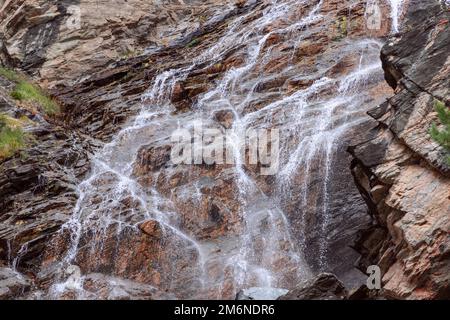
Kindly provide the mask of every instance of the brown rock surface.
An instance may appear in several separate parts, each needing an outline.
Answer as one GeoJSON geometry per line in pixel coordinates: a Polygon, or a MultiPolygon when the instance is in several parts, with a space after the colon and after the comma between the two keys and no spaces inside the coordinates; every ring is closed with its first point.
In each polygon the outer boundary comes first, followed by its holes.
{"type": "Polygon", "coordinates": [[[223,14],[232,9],[232,0],[197,0],[185,1],[173,0],[165,1],[119,0],[112,2],[108,1],[86,0],[51,1],[43,0],[6,1],[0,9],[0,37],[4,48],[0,55],[2,63],[8,61],[34,75],[47,87],[52,88],[58,85],[71,85],[87,78],[93,73],[101,70],[114,61],[142,55],[146,50],[155,50],[187,37],[195,32],[221,8],[223,14]]]}
{"type": "Polygon", "coordinates": [[[25,119],[24,131],[31,137],[27,147],[19,153],[0,162],[0,260],[6,264],[11,264],[17,258],[16,267],[35,270],[39,263],[42,252],[50,236],[64,224],[70,217],[77,198],[77,184],[87,171],[89,153],[91,149],[90,139],[86,138],[75,131],[68,131],[57,120],[38,113],[31,112],[10,98],[10,93],[14,86],[12,82],[0,76],[0,112],[8,114],[17,119],[25,119]]]}
{"type": "MultiPolygon", "coordinates": [[[[363,59],[378,62],[379,39],[387,36],[391,28],[387,1],[382,1],[382,26],[377,32],[366,29],[364,2],[323,0],[319,18],[296,29],[288,29],[305,16],[320,2],[314,1],[293,8],[260,31],[258,27],[271,3],[264,1],[170,1],[163,6],[155,1],[23,1],[6,1],[0,11],[0,62],[25,70],[52,93],[62,106],[62,113],[54,118],[36,119],[37,125],[32,131],[39,142],[28,150],[29,158],[12,157],[0,164],[0,265],[17,264],[18,269],[31,275],[37,290],[26,297],[48,296],[64,299],[234,298],[243,286],[251,286],[275,269],[277,286],[295,289],[292,298],[344,298],[345,288],[333,275],[323,275],[311,283],[314,289],[295,288],[299,264],[290,255],[293,246],[299,246],[306,259],[304,274],[334,271],[349,287],[359,286],[364,276],[352,267],[359,255],[350,248],[358,230],[368,225],[367,204],[376,223],[363,233],[358,247],[362,255],[361,265],[376,263],[383,267],[385,295],[396,298],[426,298],[447,297],[448,283],[448,169],[442,161],[443,150],[427,136],[428,125],[437,117],[432,111],[430,95],[448,101],[448,25],[440,22],[445,13],[433,2],[427,5],[411,0],[410,19],[429,10],[437,15],[405,33],[382,51],[388,81],[396,90],[396,96],[370,114],[378,120],[378,128],[367,130],[376,123],[365,116],[365,110],[382,102],[392,91],[383,81],[378,63],[363,65],[363,59]],[[280,128],[295,126],[284,139],[282,169],[290,166],[291,155],[304,159],[294,171],[276,177],[259,175],[260,165],[243,165],[242,170],[254,183],[251,190],[243,190],[242,174],[232,165],[172,165],[170,135],[179,125],[201,118],[207,110],[207,124],[223,132],[248,115],[253,125],[280,128]],[[257,22],[245,37],[267,35],[254,64],[248,63],[253,51],[246,44],[221,42],[223,36],[233,34],[236,20],[242,29],[257,22]],[[318,141],[308,149],[299,149],[300,156],[291,148],[314,140],[316,130],[338,135],[337,141],[318,141]],[[372,139],[353,148],[353,170],[359,189],[352,182],[346,145],[372,139]],[[235,259],[243,240],[249,248],[248,266],[235,259]],[[235,89],[236,93],[229,101],[216,99],[211,107],[208,99],[235,89]],[[213,48],[216,55],[192,64],[199,55],[213,48]],[[275,232],[285,228],[288,220],[293,239],[275,232]],[[167,78],[160,77],[171,70],[185,70],[183,74],[167,78]],[[227,82],[231,74],[247,69],[240,78],[227,82]],[[161,119],[152,114],[160,105],[165,108],[161,119]],[[295,119],[303,102],[309,106],[301,117],[295,119]],[[238,272],[258,266],[249,277],[238,272]],[[268,106],[273,108],[269,122],[263,112],[268,106]],[[77,10],[81,10],[81,29],[76,25],[77,10]],[[330,117],[329,127],[322,127],[321,118],[330,117]],[[87,176],[89,157],[93,160],[91,176],[87,176]],[[90,154],[103,148],[107,151],[99,157],[90,154]],[[207,96],[222,83],[220,94],[207,96]],[[426,30],[417,40],[414,29],[426,30]],[[133,119],[143,109],[149,118],[140,117],[133,119]],[[230,106],[243,106],[239,112],[232,112],[230,106]],[[282,210],[286,216],[272,218],[282,210]],[[359,100],[345,100],[358,94],[359,100]],[[242,192],[251,195],[243,201],[242,192]]],[[[14,114],[24,112],[8,97],[13,85],[0,77],[1,107],[14,114]]]]}
{"type": "Polygon", "coordinates": [[[369,207],[374,220],[373,226],[362,234],[358,246],[364,257],[360,263],[363,269],[370,264],[379,264],[383,273],[383,295],[390,298],[427,299],[450,297],[450,187],[449,168],[445,161],[445,150],[434,142],[428,132],[431,124],[437,118],[432,105],[435,98],[449,104],[450,64],[447,56],[450,49],[449,12],[437,1],[422,2],[411,1],[405,33],[392,38],[383,49],[382,54],[386,78],[395,89],[395,95],[387,102],[369,113],[379,122],[372,139],[350,149],[354,157],[353,170],[355,178],[369,207]]]}

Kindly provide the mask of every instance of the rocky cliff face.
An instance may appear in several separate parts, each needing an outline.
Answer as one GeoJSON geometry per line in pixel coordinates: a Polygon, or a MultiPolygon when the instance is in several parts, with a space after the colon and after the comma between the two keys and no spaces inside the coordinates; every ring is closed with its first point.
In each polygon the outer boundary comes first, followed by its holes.
{"type": "Polygon", "coordinates": [[[108,1],[84,0],[45,1],[15,0],[4,2],[0,9],[0,27],[2,31],[3,47],[0,51],[0,61],[25,69],[30,74],[36,76],[45,87],[52,88],[59,85],[70,85],[90,77],[94,73],[100,71],[113,62],[141,55],[148,51],[162,48],[182,39],[188,39],[209,20],[220,11],[221,16],[233,10],[235,1],[227,0],[213,0],[209,1],[197,0],[184,1],[174,0],[162,1],[118,0],[111,5],[108,1]]]}
{"type": "Polygon", "coordinates": [[[365,282],[365,276],[353,267],[359,256],[352,248],[359,230],[372,226],[361,234],[358,245],[361,267],[379,263],[385,273],[385,296],[397,298],[444,298],[448,289],[448,169],[442,159],[444,151],[429,138],[426,131],[436,116],[432,109],[431,96],[446,101],[448,94],[448,23],[446,10],[439,1],[409,1],[406,30],[389,41],[382,54],[387,81],[395,90],[395,96],[368,116],[364,113],[393,94],[383,77],[378,51],[394,25],[389,1],[380,1],[381,21],[376,31],[367,27],[368,5],[366,1],[246,1],[124,1],[104,2],[85,0],[46,1],[34,0],[10,1],[0,1],[0,62],[25,72],[27,77],[48,90],[61,107],[61,114],[50,115],[10,98],[15,82],[0,76],[0,110],[15,118],[24,116],[33,122],[25,128],[35,139],[23,155],[0,160],[0,297],[117,299],[138,298],[233,298],[241,289],[253,286],[276,286],[294,290],[286,297],[343,298],[347,293],[342,284],[329,274],[311,281],[311,292],[295,284],[325,270],[336,273],[350,289],[365,282]],[[260,176],[258,165],[173,166],[170,161],[170,135],[180,124],[191,125],[200,119],[219,130],[254,127],[278,128],[284,132],[280,172],[274,176],[260,176]],[[351,157],[345,150],[349,144],[361,143],[351,148],[351,157]]]}
{"type": "Polygon", "coordinates": [[[13,100],[10,95],[14,84],[3,77],[0,81],[0,113],[19,119],[26,119],[25,131],[32,137],[23,153],[5,159],[1,158],[0,183],[1,200],[0,205],[0,260],[7,264],[13,264],[14,255],[23,249],[21,253],[28,268],[36,270],[39,260],[33,260],[42,255],[42,251],[51,234],[58,230],[71,214],[77,198],[77,190],[78,179],[85,175],[88,170],[88,154],[91,149],[90,139],[74,130],[68,130],[67,126],[32,109],[30,105],[24,105],[13,100]]]}
{"type": "Polygon", "coordinates": [[[439,1],[411,1],[403,32],[389,39],[382,51],[382,58],[386,79],[395,91],[395,95],[369,113],[378,123],[372,128],[374,138],[350,148],[354,159],[352,168],[355,179],[369,207],[374,224],[362,234],[357,246],[364,257],[360,262],[363,268],[371,264],[378,264],[384,273],[382,294],[389,298],[430,299],[437,298],[446,299],[450,298],[450,169],[445,160],[446,151],[432,140],[429,131],[432,122],[436,121],[437,116],[433,106],[436,99],[442,101],[449,107],[450,63],[448,53],[450,49],[449,8],[439,1]]]}

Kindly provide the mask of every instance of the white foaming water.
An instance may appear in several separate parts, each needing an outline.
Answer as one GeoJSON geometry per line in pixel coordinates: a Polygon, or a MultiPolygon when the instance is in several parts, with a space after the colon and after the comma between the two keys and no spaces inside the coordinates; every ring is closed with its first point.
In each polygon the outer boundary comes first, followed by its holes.
{"type": "MultiPolygon", "coordinates": [[[[188,271],[178,269],[174,260],[169,268],[174,280],[163,288],[183,298],[212,298],[231,297],[241,289],[251,287],[290,287],[313,274],[303,256],[307,250],[306,207],[315,206],[320,233],[318,259],[321,270],[327,270],[330,192],[329,188],[335,150],[344,134],[367,119],[360,107],[366,97],[364,90],[383,76],[378,56],[382,44],[375,40],[345,40],[336,55],[349,55],[359,52],[358,63],[344,76],[330,76],[325,63],[309,74],[299,74],[292,63],[271,72],[275,44],[268,42],[273,37],[284,38],[293,44],[287,53],[292,60],[297,47],[306,36],[316,32],[323,32],[333,22],[321,13],[323,1],[298,1],[267,1],[261,15],[253,17],[251,12],[236,18],[228,24],[228,28],[215,44],[201,53],[189,67],[165,71],[156,77],[153,85],[143,97],[143,111],[93,158],[91,176],[79,185],[79,198],[73,215],[60,231],[70,233],[70,244],[60,264],[61,278],[52,286],[51,297],[59,297],[68,290],[78,292],[77,298],[84,298],[83,276],[76,266],[78,256],[87,251],[94,263],[103,250],[105,242],[114,230],[118,236],[125,228],[136,230],[143,221],[155,220],[173,243],[167,250],[177,250],[176,259],[195,256],[188,271]],[[195,231],[182,226],[179,212],[172,196],[163,195],[155,184],[150,190],[144,189],[133,174],[133,170],[139,162],[138,153],[141,147],[155,141],[167,141],[178,126],[190,128],[201,120],[205,123],[213,123],[213,113],[219,110],[231,110],[235,117],[231,130],[231,149],[235,162],[231,175],[236,189],[235,198],[239,205],[238,213],[242,226],[240,233],[207,240],[195,237],[195,231]],[[274,178],[274,191],[268,194],[260,189],[259,181],[247,170],[241,148],[243,132],[257,128],[277,128],[281,130],[281,168],[274,178]],[[212,89],[201,95],[191,111],[175,115],[169,97],[176,83],[187,78],[190,72],[202,65],[213,66],[234,50],[246,60],[242,65],[229,69],[212,89]],[[266,83],[283,77],[295,81],[316,80],[306,88],[283,92],[286,88],[261,92],[257,89],[266,83]],[[183,279],[187,272],[198,279],[198,286],[188,294],[179,293],[177,278],[183,279]],[[321,199],[314,203],[310,202],[312,171],[321,166],[322,177],[318,183],[321,199]],[[293,237],[290,220],[292,213],[289,204],[298,194],[300,231],[293,237]],[[294,10],[303,6],[308,9],[306,14],[296,15],[294,10]],[[86,244],[82,239],[89,234],[93,240],[86,244]],[[262,106],[254,107],[263,100],[262,106]]],[[[203,197],[199,179],[192,187],[177,187],[178,199],[199,204],[203,197]]]]}
{"type": "Polygon", "coordinates": [[[391,8],[392,29],[395,32],[399,32],[399,22],[402,11],[404,0],[389,0],[389,1],[391,8]]]}

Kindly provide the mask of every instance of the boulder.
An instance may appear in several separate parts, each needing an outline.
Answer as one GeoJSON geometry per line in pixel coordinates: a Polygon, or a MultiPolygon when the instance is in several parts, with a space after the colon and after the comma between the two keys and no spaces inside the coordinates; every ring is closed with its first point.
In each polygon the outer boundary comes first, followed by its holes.
{"type": "Polygon", "coordinates": [[[346,289],[343,284],[339,281],[335,275],[327,273],[324,273],[319,275],[313,279],[307,281],[297,286],[295,289],[291,290],[286,294],[277,299],[279,300],[342,300],[346,299],[348,294],[346,289]]]}

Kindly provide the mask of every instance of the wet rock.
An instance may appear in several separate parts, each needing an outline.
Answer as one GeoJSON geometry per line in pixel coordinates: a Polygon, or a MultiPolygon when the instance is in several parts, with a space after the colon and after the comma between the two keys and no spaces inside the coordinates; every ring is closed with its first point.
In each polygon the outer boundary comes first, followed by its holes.
{"type": "Polygon", "coordinates": [[[0,267],[0,300],[13,299],[21,296],[29,290],[31,286],[31,282],[26,276],[19,273],[9,268],[4,267],[0,267]]]}
{"type": "Polygon", "coordinates": [[[145,170],[146,172],[151,171],[149,172],[154,172],[160,169],[169,164],[171,151],[171,144],[155,145],[154,144],[141,148],[140,153],[139,151],[138,159],[140,166],[140,170],[145,170]]]}
{"type": "Polygon", "coordinates": [[[92,299],[111,300],[148,300],[171,299],[175,299],[175,296],[159,291],[153,286],[115,277],[107,276],[97,273],[93,273],[84,277],[83,282],[83,287],[85,291],[83,295],[92,299]]]}
{"type": "Polygon", "coordinates": [[[188,96],[188,94],[182,83],[176,83],[172,90],[172,94],[171,101],[174,103],[179,102],[187,98],[188,96]]]}
{"type": "Polygon", "coordinates": [[[283,296],[287,294],[289,290],[277,288],[264,288],[256,287],[254,288],[250,288],[242,290],[237,294],[236,299],[237,300],[276,300],[281,296],[283,296]]]}
{"type": "MultiPolygon", "coordinates": [[[[219,167],[213,168],[203,168],[199,170],[194,170],[190,172],[186,172],[186,166],[175,168],[175,170],[171,168],[164,172],[157,172],[158,178],[155,182],[157,189],[161,194],[171,199],[175,208],[180,214],[180,225],[183,230],[188,230],[198,238],[203,239],[216,239],[224,236],[237,234],[242,226],[239,217],[239,202],[236,198],[236,174],[231,170],[225,170],[219,167]],[[168,185],[166,181],[170,181],[168,185]]],[[[156,178],[145,178],[146,181],[154,181],[156,178]]]]}
{"type": "Polygon", "coordinates": [[[301,43],[301,44],[297,49],[297,56],[298,58],[305,57],[311,57],[318,54],[319,53],[323,50],[325,49],[324,43],[313,43],[310,41],[306,41],[301,43]]]}
{"type": "MultiPolygon", "coordinates": [[[[125,298],[120,292],[127,291],[123,287],[128,283],[137,290],[147,290],[148,296],[157,291],[155,287],[162,292],[169,290],[173,284],[179,289],[173,294],[178,298],[194,296],[199,292],[201,284],[198,280],[198,274],[199,252],[190,240],[180,235],[178,231],[152,221],[146,221],[140,228],[128,227],[122,227],[118,224],[111,224],[105,232],[106,238],[99,238],[102,231],[94,228],[82,234],[77,255],[75,259],[77,266],[69,266],[62,270],[65,275],[63,285],[75,284],[67,288],[67,294],[76,295],[68,298],[73,299],[81,298],[79,288],[81,283],[90,291],[96,292],[98,289],[98,295],[92,295],[91,299],[107,298],[102,290],[106,290],[109,296],[116,285],[122,288],[116,292],[121,298],[125,298]],[[93,280],[88,277],[91,273],[100,273],[104,276],[95,276],[93,280]],[[155,227],[160,235],[155,234],[155,227]],[[177,274],[176,280],[172,275],[177,274]],[[113,280],[108,284],[108,279],[113,280]],[[118,279],[117,284],[113,279],[118,279]],[[84,275],[88,275],[86,280],[84,275]]],[[[65,251],[57,247],[67,247],[66,236],[65,234],[54,237],[51,248],[47,248],[46,255],[42,268],[50,270],[48,274],[42,274],[41,287],[47,290],[51,283],[61,278],[61,270],[53,269],[52,266],[62,259],[65,251]]],[[[117,212],[118,217],[121,212],[117,212]]]]}
{"type": "MultiPolygon", "coordinates": [[[[169,144],[164,136],[163,141],[155,139],[143,142],[133,169],[133,176],[146,191],[154,190],[164,198],[163,208],[177,213],[176,218],[172,218],[180,229],[202,242],[213,252],[210,264],[206,267],[213,280],[223,276],[232,279],[232,267],[225,268],[218,257],[234,250],[243,226],[238,195],[237,177],[231,166],[172,166],[169,161],[169,144]]],[[[110,69],[93,76],[85,82],[57,93],[67,109],[67,119],[82,131],[106,141],[123,125],[125,120],[140,111],[141,95],[149,84],[160,71],[179,68],[198,55],[199,51],[216,44],[229,20],[221,24],[216,24],[214,28],[186,39],[184,46],[167,47],[163,50],[111,65],[110,69]]],[[[308,189],[314,190],[308,195],[305,214],[301,214],[303,186],[308,173],[298,170],[290,192],[282,195],[289,197],[285,209],[296,240],[300,241],[307,234],[305,254],[315,272],[325,268],[348,275],[348,279],[360,279],[351,271],[358,256],[348,245],[354,239],[356,230],[367,223],[364,204],[352,182],[347,166],[349,159],[341,146],[334,161],[340,165],[332,171],[330,178],[334,181],[328,192],[337,195],[330,200],[330,222],[325,233],[322,227],[325,218],[317,214],[317,210],[325,201],[320,180],[323,175],[322,155],[317,154],[309,173],[308,189]],[[315,254],[325,242],[332,248],[324,253],[326,264],[315,254]]],[[[256,80],[261,73],[265,77],[253,88],[254,94],[244,113],[260,110],[274,102],[292,94],[292,90],[306,90],[325,75],[339,61],[352,61],[341,67],[336,67],[332,76],[345,76],[360,60],[354,51],[341,53],[347,42],[332,41],[321,31],[321,22],[317,21],[311,25],[313,31],[305,33],[305,44],[300,61],[292,60],[294,48],[281,36],[271,36],[268,43],[262,47],[261,58],[249,76],[256,80]],[[305,80],[303,74],[309,75],[305,80]]],[[[242,68],[247,58],[236,46],[213,64],[197,66],[178,82],[170,93],[161,91],[157,98],[165,101],[169,99],[178,111],[183,111],[181,122],[190,119],[192,105],[202,109],[201,100],[205,91],[213,89],[230,70],[242,68]]],[[[257,192],[251,202],[267,208],[272,208],[264,194],[279,191],[273,179],[258,177],[257,167],[246,166],[245,170],[252,176],[261,192],[257,192]]],[[[114,217],[123,212],[128,218],[134,210],[142,213],[142,207],[130,197],[112,210],[114,217]]],[[[220,297],[235,297],[232,280],[228,279],[222,288],[217,284],[208,294],[214,298],[222,289],[220,297]]],[[[339,1],[329,1],[323,10],[333,15],[345,16],[348,8],[342,9],[339,1]]],[[[222,114],[218,113],[212,118],[226,128],[231,127],[233,122],[230,111],[222,114]]],[[[358,5],[351,9],[355,24],[364,25],[364,6],[358,5]]],[[[273,126],[287,121],[282,116],[290,113],[287,107],[274,114],[273,126]]],[[[361,112],[367,105],[376,103],[383,94],[383,90],[377,90],[373,100],[368,98],[360,108],[361,112]]],[[[312,7],[312,3],[305,7],[297,6],[291,15],[302,16],[312,7]]],[[[265,216],[254,223],[262,230],[267,230],[270,217],[265,216]]],[[[336,88],[315,92],[315,96],[330,97],[336,88]]],[[[289,25],[286,21],[279,21],[268,27],[269,31],[289,25]]],[[[259,7],[245,18],[250,22],[262,13],[259,7]]],[[[344,144],[359,132],[356,128],[340,141],[344,144]]],[[[254,245],[258,251],[264,252],[264,242],[257,238],[254,245]]],[[[283,266],[282,254],[276,254],[274,266],[283,266]]],[[[170,128],[159,128],[161,136],[170,135],[170,128]]],[[[364,34],[360,29],[348,32],[356,37],[364,34]]],[[[133,278],[133,272],[125,271],[121,276],[133,278]]],[[[383,80],[375,78],[371,91],[383,80]]],[[[263,118],[255,119],[254,125],[264,124],[263,118]]],[[[309,120],[314,119],[311,114],[303,120],[308,127],[309,120]]],[[[241,96],[239,101],[232,101],[235,105],[246,100],[241,96]]],[[[111,188],[102,188],[102,192],[110,192],[111,188]]],[[[148,106],[155,101],[149,96],[148,106]]],[[[108,262],[107,271],[115,262],[108,262]]],[[[112,259],[112,255],[106,255],[104,260],[112,259]]],[[[295,137],[288,143],[296,144],[295,137]]],[[[87,251],[83,260],[89,260],[87,251]]],[[[151,283],[157,283],[156,279],[147,281],[151,283]]],[[[226,110],[221,104],[217,109],[226,110]]],[[[94,198],[101,198],[100,192],[94,198]]],[[[161,262],[167,261],[163,255],[161,262]]],[[[284,283],[291,285],[285,278],[284,283]]]]}
{"type": "Polygon", "coordinates": [[[235,116],[232,110],[220,110],[215,113],[213,117],[217,121],[226,129],[230,129],[232,127],[234,120],[235,116]]]}
{"type": "Polygon", "coordinates": [[[0,161],[0,261],[17,258],[17,265],[18,269],[24,268],[34,272],[42,256],[42,252],[49,239],[70,216],[77,199],[77,186],[79,179],[85,175],[88,169],[88,154],[91,147],[87,139],[75,132],[69,132],[59,123],[53,119],[39,115],[35,116],[8,97],[14,86],[7,85],[8,81],[4,80],[6,84],[0,83],[0,98],[7,102],[3,107],[3,111],[27,118],[24,129],[31,137],[27,147],[18,154],[0,161]]]}
{"type": "MultiPolygon", "coordinates": [[[[299,29],[283,33],[277,32],[310,12],[316,1],[293,7],[291,12],[255,33],[272,32],[259,50],[256,62],[247,67],[252,50],[243,43],[233,43],[216,59],[193,65],[199,53],[228,43],[219,42],[237,17],[244,18],[244,28],[263,15],[268,4],[261,2],[231,1],[238,7],[228,6],[228,1],[171,1],[160,7],[149,1],[132,0],[120,5],[81,1],[82,30],[68,30],[67,19],[71,18],[64,5],[51,1],[26,1],[26,11],[18,5],[7,4],[0,29],[5,39],[0,46],[0,58],[23,68],[49,87],[64,109],[58,125],[48,124],[37,129],[42,155],[35,147],[32,160],[9,159],[0,174],[2,201],[0,236],[0,260],[6,260],[9,252],[19,256],[19,267],[34,272],[50,269],[38,281],[43,293],[60,277],[69,278],[69,289],[58,298],[87,298],[121,299],[166,297],[185,298],[234,298],[240,289],[234,280],[240,277],[236,257],[244,240],[253,272],[245,279],[246,287],[258,286],[261,278],[275,277],[280,287],[292,288],[297,279],[298,261],[290,261],[290,249],[298,245],[305,258],[304,273],[331,270],[347,283],[358,286],[362,276],[352,266],[359,256],[349,247],[359,230],[369,222],[365,204],[354,184],[348,168],[350,157],[343,151],[351,139],[366,140],[375,135],[364,113],[368,106],[378,104],[388,94],[380,72],[366,80],[364,96],[350,113],[342,112],[350,102],[342,102],[330,115],[330,127],[343,125],[350,119],[361,122],[347,130],[327,153],[327,138],[299,151],[307,160],[281,178],[290,179],[288,185],[280,186],[276,178],[259,176],[257,166],[244,165],[242,169],[254,183],[250,187],[243,182],[245,176],[232,165],[173,166],[170,162],[171,145],[167,138],[181,124],[197,119],[203,110],[211,112],[207,116],[216,127],[231,128],[235,120],[230,105],[237,108],[240,117],[252,114],[252,125],[273,128],[300,124],[286,140],[285,159],[290,159],[294,146],[316,139],[313,133],[322,125],[323,110],[319,101],[333,102],[340,82],[360,64],[362,52],[375,52],[373,59],[378,59],[378,41],[366,42],[367,35],[385,36],[389,31],[389,19],[383,18],[383,28],[374,34],[365,29],[365,7],[363,2],[348,7],[346,2],[335,0],[324,1],[320,11],[322,17],[299,29]],[[64,258],[75,237],[66,229],[56,232],[70,217],[79,194],[76,186],[85,175],[90,162],[86,150],[96,149],[114,137],[123,152],[105,160],[112,169],[93,177],[83,195],[80,217],[85,223],[79,235],[80,242],[73,262],[78,267],[61,270],[50,268],[64,258]],[[160,104],[174,115],[173,121],[164,121],[159,115],[137,120],[152,123],[120,137],[114,135],[142,110],[152,113],[160,104]],[[148,91],[158,74],[192,65],[177,82],[171,77],[165,80],[167,85],[175,82],[175,87],[148,91]],[[291,104],[275,104],[305,94],[309,89],[312,93],[291,104]],[[296,105],[309,104],[305,114],[296,118],[296,105]],[[314,89],[325,78],[332,78],[335,84],[314,89]],[[205,92],[212,90],[223,83],[222,91],[205,98],[205,92]],[[293,242],[282,231],[287,229],[285,220],[289,221],[293,242]],[[214,98],[232,90],[236,94],[221,100],[214,98]],[[273,108],[268,122],[264,113],[265,107],[273,108]],[[227,78],[235,72],[243,74],[239,79],[227,78]],[[133,170],[129,178],[122,175],[129,169],[133,170]],[[243,229],[248,233],[248,239],[242,239],[243,229]],[[136,156],[136,162],[122,160],[136,156]],[[81,293],[78,280],[84,278],[81,293]],[[241,194],[250,195],[243,202],[241,194]],[[287,214],[280,219],[280,210],[287,214]],[[209,260],[202,261],[204,252],[209,260]],[[131,168],[121,166],[125,161],[131,168]]],[[[412,175],[402,176],[401,164],[417,164],[418,157],[409,153],[403,156],[399,143],[390,150],[396,165],[382,168],[387,174],[381,178],[365,177],[367,169],[355,164],[355,174],[365,181],[357,186],[365,192],[365,201],[382,201],[394,180],[400,177],[405,185],[421,179],[430,183],[435,176],[415,170],[412,175]]],[[[345,289],[333,276],[323,275],[311,283],[309,288],[302,287],[292,293],[291,298],[343,298],[345,289]]],[[[383,252],[382,265],[388,267],[395,255],[394,249],[384,251],[387,228],[378,226],[364,243],[371,258],[383,252]]],[[[397,139],[390,136],[380,138],[375,146],[356,148],[362,162],[378,165],[384,162],[383,149],[397,139]]],[[[417,192],[413,190],[405,203],[393,196],[390,202],[397,209],[391,218],[386,209],[382,218],[392,230],[410,228],[410,218],[399,227],[396,222],[417,192]]],[[[438,250],[447,251],[444,247],[434,247],[427,262],[437,265],[436,282],[441,270],[438,250]]],[[[390,126],[396,133],[409,126],[402,115],[390,126]]],[[[421,234],[410,232],[416,246],[420,246],[421,234]]],[[[441,220],[435,215],[428,221],[434,225],[441,220]]],[[[262,293],[255,288],[248,295],[257,296],[262,293]]],[[[359,83],[357,75],[346,84],[359,83]]],[[[417,118],[429,109],[423,108],[416,113],[417,118]]],[[[252,40],[255,32],[248,32],[246,39],[252,40]]],[[[435,210],[429,200],[423,206],[435,210]]],[[[335,132],[331,131],[321,137],[332,137],[335,132]]],[[[353,93],[339,95],[344,99],[353,93]]],[[[439,179],[439,187],[447,183],[439,179]]]]}
{"type": "Polygon", "coordinates": [[[347,295],[347,291],[343,284],[337,279],[335,275],[331,274],[324,273],[319,275],[315,278],[306,282],[306,283],[301,284],[294,289],[290,291],[285,295],[281,296],[278,300],[341,300],[346,299],[347,295]]]}

